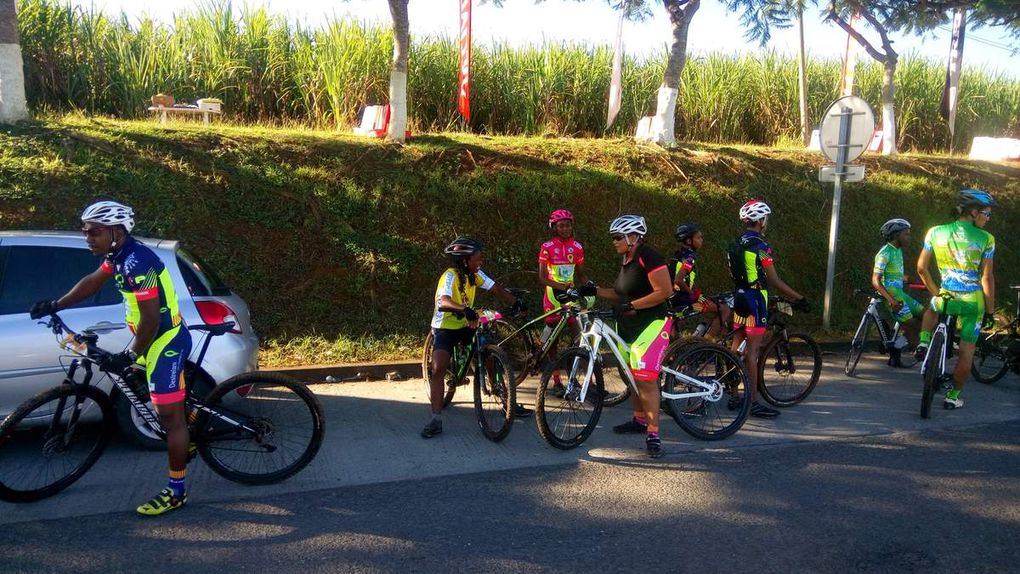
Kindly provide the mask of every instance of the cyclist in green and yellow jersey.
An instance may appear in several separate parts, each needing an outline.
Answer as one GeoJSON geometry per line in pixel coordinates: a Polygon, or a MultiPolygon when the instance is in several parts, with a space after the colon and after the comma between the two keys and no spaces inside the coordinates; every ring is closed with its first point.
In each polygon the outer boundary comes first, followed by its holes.
{"type": "Polygon", "coordinates": [[[970,372],[976,341],[982,329],[991,329],[994,325],[994,299],[995,285],[993,265],[995,250],[994,237],[984,229],[990,220],[995,202],[989,193],[975,189],[965,189],[960,194],[957,208],[958,218],[955,222],[930,228],[926,235],[923,248],[917,263],[918,274],[932,295],[931,304],[923,319],[920,340],[916,355],[923,360],[939,311],[956,316],[960,341],[958,362],[953,375],[954,388],[947,391],[943,405],[946,409],[961,408],[963,404],[960,394],[970,372]],[[929,268],[933,257],[936,261],[942,285],[935,282],[929,268]],[[946,302],[938,296],[946,291],[953,297],[946,302]]]}
{"type": "MultiPolygon", "coordinates": [[[[431,324],[433,335],[432,374],[430,382],[430,398],[432,418],[420,433],[423,438],[431,438],[443,432],[441,414],[443,408],[444,386],[444,375],[449,368],[452,353],[456,344],[471,345],[480,318],[473,308],[477,288],[492,292],[517,309],[520,304],[515,297],[481,271],[483,246],[480,242],[469,237],[459,237],[449,244],[444,251],[451,261],[451,266],[440,276],[435,295],[435,310],[431,324]]],[[[522,417],[531,414],[529,410],[518,404],[515,408],[515,416],[522,417]]]]}
{"type": "MultiPolygon", "coordinates": [[[[875,256],[872,278],[872,286],[884,298],[893,317],[901,326],[909,344],[913,346],[917,346],[917,320],[922,314],[923,306],[917,301],[907,294],[904,288],[906,277],[903,260],[902,248],[911,242],[911,224],[905,219],[896,218],[888,221],[881,226],[880,233],[887,242],[875,256]]],[[[895,367],[904,367],[901,361],[901,349],[894,347],[890,349],[889,365],[895,367]]]]}

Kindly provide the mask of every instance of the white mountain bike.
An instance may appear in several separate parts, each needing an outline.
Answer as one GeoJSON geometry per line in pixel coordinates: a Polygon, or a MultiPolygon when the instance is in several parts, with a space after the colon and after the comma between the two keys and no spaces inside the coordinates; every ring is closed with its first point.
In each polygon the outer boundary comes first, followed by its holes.
{"type": "MultiPolygon", "coordinates": [[[[626,383],[635,394],[639,392],[628,362],[629,346],[603,319],[613,316],[611,311],[585,310],[575,306],[569,311],[577,316],[582,329],[579,346],[567,349],[546,366],[537,392],[536,417],[539,432],[551,446],[561,449],[570,449],[582,444],[596,428],[606,396],[602,372],[604,356],[612,355],[626,383]],[[555,371],[566,375],[562,397],[549,393],[555,371]]],[[[729,350],[716,344],[678,345],[673,343],[665,351],[659,382],[664,408],[684,431],[699,439],[716,440],[726,438],[739,430],[748,416],[751,404],[747,375],[739,358],[729,350]]]]}

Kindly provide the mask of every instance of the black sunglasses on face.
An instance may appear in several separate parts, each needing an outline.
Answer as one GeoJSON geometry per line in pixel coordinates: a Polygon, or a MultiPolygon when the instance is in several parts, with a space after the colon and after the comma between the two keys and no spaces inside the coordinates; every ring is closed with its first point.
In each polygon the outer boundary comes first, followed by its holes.
{"type": "Polygon", "coordinates": [[[614,241],[619,241],[623,240],[627,237],[626,236],[622,234],[612,234],[610,236],[613,242],[614,241]]]}

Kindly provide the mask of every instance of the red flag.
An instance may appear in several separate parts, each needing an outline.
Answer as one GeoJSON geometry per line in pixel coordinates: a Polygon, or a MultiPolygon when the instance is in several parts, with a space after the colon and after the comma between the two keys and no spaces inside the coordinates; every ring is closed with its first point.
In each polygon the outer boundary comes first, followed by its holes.
{"type": "Polygon", "coordinates": [[[470,124],[470,79],[471,57],[471,10],[472,4],[471,0],[461,0],[459,49],[460,56],[458,102],[458,108],[466,123],[470,124]]]}

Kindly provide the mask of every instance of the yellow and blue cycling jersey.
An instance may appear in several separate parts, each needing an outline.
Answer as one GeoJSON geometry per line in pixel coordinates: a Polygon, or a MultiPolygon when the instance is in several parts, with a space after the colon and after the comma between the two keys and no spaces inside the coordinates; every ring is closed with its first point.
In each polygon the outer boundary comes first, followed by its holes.
{"type": "Polygon", "coordinates": [[[431,325],[433,329],[461,329],[468,326],[467,321],[463,316],[457,317],[453,312],[440,311],[440,300],[442,296],[449,296],[454,303],[473,307],[477,288],[489,291],[496,283],[480,270],[475,274],[468,276],[451,267],[446,270],[439,278],[435,296],[435,312],[431,325]]]}
{"type": "Polygon", "coordinates": [[[168,404],[184,400],[185,392],[183,365],[191,350],[190,334],[183,324],[178,300],[172,280],[166,267],[155,253],[129,235],[119,249],[104,260],[100,270],[112,276],[125,302],[127,323],[134,334],[141,318],[138,302],[158,298],[159,308],[159,324],[153,340],[144,356],[139,356],[138,363],[145,366],[151,398],[154,404],[168,404]]]}

